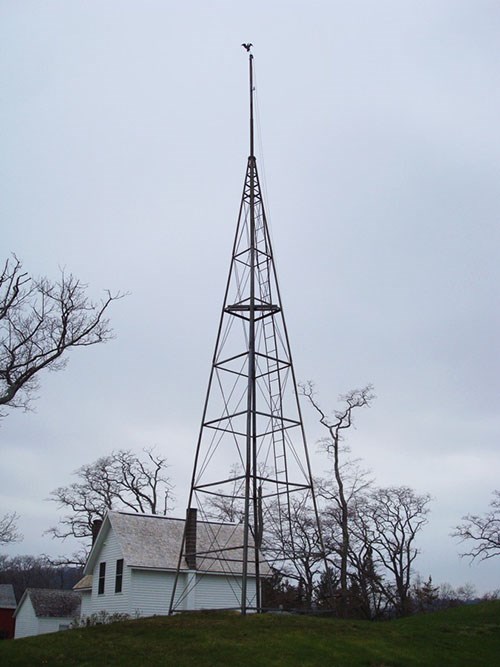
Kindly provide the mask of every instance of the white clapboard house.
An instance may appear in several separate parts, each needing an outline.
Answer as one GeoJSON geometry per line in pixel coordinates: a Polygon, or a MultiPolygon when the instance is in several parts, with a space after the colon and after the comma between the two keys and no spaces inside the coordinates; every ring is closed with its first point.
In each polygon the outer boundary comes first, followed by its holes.
{"type": "Polygon", "coordinates": [[[24,592],[14,613],[15,621],[15,639],[19,638],[55,632],[69,629],[72,622],[80,616],[81,596],[76,592],[65,590],[27,588],[24,592]]]}
{"type": "MultiPolygon", "coordinates": [[[[74,588],[82,595],[81,618],[104,611],[109,614],[124,613],[133,617],[168,614],[185,524],[183,519],[110,510],[106,516],[96,537],[84,570],[84,577],[74,588]]],[[[176,592],[176,609],[182,611],[193,610],[238,608],[241,603],[241,565],[236,554],[242,542],[242,526],[236,524],[196,521],[196,510],[189,510],[188,515],[189,526],[187,531],[196,541],[196,552],[213,549],[214,534],[226,549],[234,545],[233,560],[229,563],[221,559],[199,559],[194,563],[183,557],[176,592]]],[[[248,606],[255,604],[255,578],[250,576],[247,582],[248,606]]]]}

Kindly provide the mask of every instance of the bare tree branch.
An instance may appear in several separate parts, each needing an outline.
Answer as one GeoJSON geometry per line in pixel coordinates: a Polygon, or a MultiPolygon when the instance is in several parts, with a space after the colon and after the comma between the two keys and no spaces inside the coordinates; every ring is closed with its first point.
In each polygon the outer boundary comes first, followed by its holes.
{"type": "Polygon", "coordinates": [[[481,515],[469,514],[461,518],[463,523],[456,526],[451,536],[458,538],[462,542],[466,541],[472,545],[469,550],[460,554],[461,557],[469,557],[471,562],[475,560],[481,561],[500,556],[500,490],[493,491],[493,498],[490,504],[490,510],[481,515]]]}
{"type": "Polygon", "coordinates": [[[55,371],[63,369],[68,359],[64,355],[70,348],[90,346],[110,340],[113,335],[106,313],[110,304],[125,295],[107,293],[100,303],[91,301],[86,295],[87,286],[72,275],[62,271],[59,281],[53,283],[46,278],[35,279],[23,271],[21,262],[14,254],[12,259],[7,259],[0,274],[0,406],[17,407],[28,409],[38,386],[38,374],[45,369],[55,371]]]}
{"type": "Polygon", "coordinates": [[[207,503],[207,518],[214,519],[219,521],[242,522],[244,517],[244,488],[245,476],[242,468],[239,463],[235,463],[230,466],[229,477],[231,483],[228,489],[219,488],[212,494],[208,496],[207,503]]]}
{"type": "Polygon", "coordinates": [[[24,537],[19,532],[17,528],[17,522],[19,519],[19,515],[13,511],[0,517],[0,545],[4,545],[15,542],[21,541],[24,537]]]}

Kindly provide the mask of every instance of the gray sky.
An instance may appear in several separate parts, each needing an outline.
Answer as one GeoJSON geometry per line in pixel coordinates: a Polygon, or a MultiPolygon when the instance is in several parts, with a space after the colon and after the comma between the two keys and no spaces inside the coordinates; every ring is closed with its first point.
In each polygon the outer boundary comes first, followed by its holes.
{"type": "MultiPolygon", "coordinates": [[[[141,449],[152,444],[168,457],[177,488],[177,513],[182,516],[223,294],[247,157],[247,60],[240,42],[253,41],[260,129],[257,158],[267,194],[267,206],[297,377],[315,380],[323,406],[335,406],[337,394],[373,381],[378,397],[372,409],[361,414],[349,440],[354,455],[362,458],[380,485],[409,485],[434,497],[430,522],[421,537],[417,569],[436,583],[474,583],[480,592],[500,587],[497,562],[468,566],[448,533],[464,513],[486,511],[493,488],[499,488],[499,248],[500,106],[499,63],[500,5],[493,1],[413,0],[279,2],[128,0],[4,0],[0,5],[0,208],[3,258],[14,250],[30,272],[56,278],[62,265],[88,283],[91,296],[98,298],[104,288],[131,292],[111,313],[117,339],[107,345],[73,352],[67,370],[43,376],[35,413],[12,412],[1,424],[0,512],[17,509],[25,539],[7,553],[72,552],[74,544],[54,542],[41,532],[57,521],[56,506],[44,500],[54,487],[72,482],[71,471],[116,448],[141,449]]],[[[322,434],[313,414],[303,406],[315,472],[322,473],[329,465],[315,444],[322,434]]]]}

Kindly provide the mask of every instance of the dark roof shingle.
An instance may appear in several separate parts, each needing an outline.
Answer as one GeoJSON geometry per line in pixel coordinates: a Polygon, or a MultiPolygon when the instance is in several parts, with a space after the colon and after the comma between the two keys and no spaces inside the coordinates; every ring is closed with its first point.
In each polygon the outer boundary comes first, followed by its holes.
{"type": "Polygon", "coordinates": [[[15,609],[17,605],[13,585],[11,584],[0,584],[0,608],[5,609],[15,609]]]}
{"type": "Polygon", "coordinates": [[[47,589],[31,589],[25,590],[30,599],[37,617],[73,617],[78,616],[80,612],[81,600],[80,594],[69,590],[47,589]]]}

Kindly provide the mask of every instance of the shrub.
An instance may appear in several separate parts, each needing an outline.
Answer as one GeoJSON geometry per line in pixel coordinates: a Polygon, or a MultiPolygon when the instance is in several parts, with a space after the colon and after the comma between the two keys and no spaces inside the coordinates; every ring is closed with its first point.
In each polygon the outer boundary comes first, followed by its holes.
{"type": "Polygon", "coordinates": [[[113,623],[127,620],[130,618],[129,614],[116,612],[112,613],[108,613],[105,609],[101,611],[73,620],[70,627],[72,628],[80,628],[113,623]]]}

